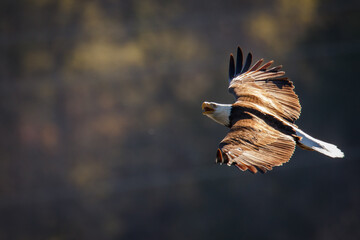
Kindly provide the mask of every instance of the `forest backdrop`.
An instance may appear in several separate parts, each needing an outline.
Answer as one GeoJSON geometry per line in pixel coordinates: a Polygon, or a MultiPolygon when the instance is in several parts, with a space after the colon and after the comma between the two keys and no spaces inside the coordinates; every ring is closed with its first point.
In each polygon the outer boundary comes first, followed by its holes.
{"type": "Polygon", "coordinates": [[[3,0],[0,6],[0,239],[49,239],[53,240],[74,239],[325,239],[360,239],[360,139],[359,59],[360,55],[360,1],[314,0],[232,0],[210,1],[174,0],[120,0],[87,1],[65,0],[3,0]],[[234,167],[215,165],[216,148],[228,130],[201,115],[201,104],[204,100],[231,103],[233,98],[227,91],[227,72],[229,55],[239,44],[245,52],[251,51],[256,59],[275,60],[275,64],[282,64],[286,73],[294,83],[303,108],[300,119],[296,122],[303,130],[318,138],[338,145],[345,153],[345,159],[332,159],[317,153],[297,149],[289,163],[263,175],[241,172],[234,167]]]}

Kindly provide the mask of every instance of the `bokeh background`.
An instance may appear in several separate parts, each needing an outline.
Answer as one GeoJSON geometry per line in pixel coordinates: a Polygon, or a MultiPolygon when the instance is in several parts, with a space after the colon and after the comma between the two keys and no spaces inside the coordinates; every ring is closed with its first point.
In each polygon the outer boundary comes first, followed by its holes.
{"type": "Polygon", "coordinates": [[[359,61],[360,53],[360,2],[329,0],[233,0],[211,1],[176,0],[105,0],[101,1],[55,0],[2,0],[0,7],[0,239],[48,239],[52,240],[75,239],[327,239],[360,239],[360,139],[359,61]],[[317,153],[297,149],[290,162],[263,175],[240,171],[235,167],[215,165],[215,149],[228,130],[201,115],[201,104],[204,100],[231,103],[233,98],[227,91],[228,56],[239,44],[245,52],[252,51],[256,59],[264,58],[284,65],[284,69],[295,84],[303,109],[297,124],[305,131],[318,138],[338,145],[345,153],[345,159],[332,159],[317,153]]]}

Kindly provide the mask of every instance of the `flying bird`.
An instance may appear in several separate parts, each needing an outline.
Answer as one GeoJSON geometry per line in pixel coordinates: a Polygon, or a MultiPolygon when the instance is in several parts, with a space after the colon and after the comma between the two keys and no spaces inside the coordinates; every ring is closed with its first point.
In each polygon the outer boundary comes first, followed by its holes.
{"type": "Polygon", "coordinates": [[[203,114],[230,129],[228,133],[220,143],[216,156],[216,162],[222,164],[235,165],[242,171],[250,170],[253,174],[259,171],[263,173],[288,161],[294,152],[296,145],[306,150],[316,151],[333,158],[344,158],[343,152],[334,145],[317,139],[309,135],[297,127],[294,122],[299,118],[301,110],[299,99],[294,90],[294,85],[288,78],[284,76],[285,72],[281,70],[282,66],[271,67],[273,60],[263,64],[265,60],[261,59],[251,66],[252,60],[252,53],[248,54],[243,65],[243,53],[239,46],[237,52],[236,65],[233,55],[230,55],[229,74],[229,92],[235,96],[235,102],[231,104],[221,104],[213,102],[204,102],[202,106],[203,114]]]}

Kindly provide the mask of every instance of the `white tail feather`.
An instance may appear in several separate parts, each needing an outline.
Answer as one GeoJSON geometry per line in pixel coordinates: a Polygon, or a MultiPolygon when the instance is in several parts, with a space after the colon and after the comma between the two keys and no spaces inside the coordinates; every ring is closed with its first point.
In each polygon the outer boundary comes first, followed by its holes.
{"type": "Polygon", "coordinates": [[[295,128],[296,133],[300,138],[301,136],[300,144],[304,145],[309,148],[310,148],[323,154],[333,158],[342,158],[344,157],[344,153],[338,148],[334,145],[314,138],[302,131],[302,130],[295,128]]]}

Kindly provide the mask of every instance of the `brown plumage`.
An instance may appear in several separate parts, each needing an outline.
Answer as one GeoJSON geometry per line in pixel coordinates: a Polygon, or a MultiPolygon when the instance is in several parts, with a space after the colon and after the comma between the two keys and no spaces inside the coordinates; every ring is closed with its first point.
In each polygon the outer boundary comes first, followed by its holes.
{"type": "Polygon", "coordinates": [[[279,166],[288,161],[294,152],[296,144],[308,150],[315,150],[331,157],[343,157],[343,153],[334,145],[313,138],[296,127],[294,121],[300,117],[301,108],[298,97],[295,93],[293,83],[287,78],[282,76],[286,73],[281,70],[282,66],[270,67],[273,61],[263,64],[264,60],[260,59],[251,67],[252,56],[249,52],[243,67],[242,52],[238,46],[236,67],[233,55],[230,55],[229,80],[229,92],[235,96],[236,100],[235,104],[229,105],[210,103],[207,102],[203,103],[203,113],[216,121],[230,128],[230,130],[224,139],[220,143],[217,155],[216,162],[231,165],[235,165],[243,171],[248,170],[255,174],[259,169],[263,173],[271,169],[275,166],[279,166]]]}

